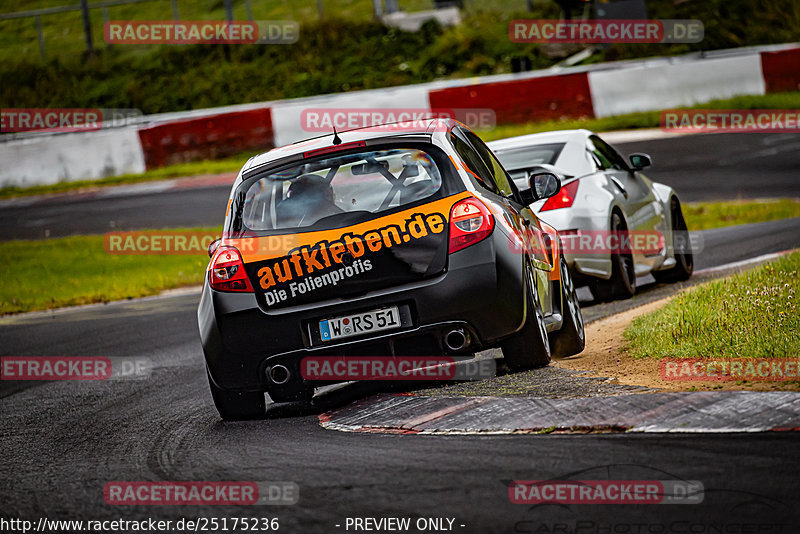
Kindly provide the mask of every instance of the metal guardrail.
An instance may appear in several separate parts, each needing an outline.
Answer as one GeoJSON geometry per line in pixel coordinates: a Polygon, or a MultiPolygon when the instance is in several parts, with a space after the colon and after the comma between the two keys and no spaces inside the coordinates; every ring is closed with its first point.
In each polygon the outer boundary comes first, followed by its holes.
{"type": "MultiPolygon", "coordinates": [[[[166,0],[108,0],[90,3],[86,0],[81,0],[80,4],[74,4],[14,12],[0,13],[0,21],[34,17],[36,26],[41,59],[46,60],[43,30],[40,17],[70,12],[81,11],[88,55],[94,55],[94,49],[89,12],[93,9],[102,9],[104,22],[109,22],[108,8],[132,4],[138,4],[148,2],[166,2],[166,0]]],[[[223,0],[227,20],[233,21],[233,0],[223,0]]],[[[177,0],[169,0],[171,7],[173,21],[181,20],[177,0]]],[[[248,20],[254,20],[251,0],[244,0],[248,20]]],[[[322,0],[318,0],[321,14],[321,4],[322,0]]]]}
{"type": "MultiPolygon", "coordinates": [[[[102,9],[104,21],[109,22],[108,8],[131,4],[136,4],[148,2],[166,2],[166,0],[107,0],[91,3],[86,0],[81,0],[80,3],[67,5],[5,13],[0,13],[0,21],[28,18],[35,18],[41,58],[45,59],[44,37],[40,17],[76,11],[83,11],[83,23],[87,46],[87,51],[91,54],[95,53],[92,38],[89,11],[93,9],[102,9]]],[[[373,14],[378,19],[382,13],[392,13],[399,10],[399,0],[373,0],[373,14]]],[[[234,0],[223,0],[226,20],[233,21],[233,6],[234,0]]],[[[181,20],[177,0],[169,0],[171,6],[172,18],[176,21],[181,20]]],[[[247,20],[254,20],[252,5],[252,0],[243,0],[246,12],[247,20]]],[[[323,19],[324,5],[324,0],[316,0],[317,11],[319,18],[323,19]]],[[[455,2],[466,2],[466,0],[448,0],[455,2]]]]}
{"type": "MultiPolygon", "coordinates": [[[[0,13],[0,21],[21,18],[36,17],[74,11],[79,11],[83,9],[83,4],[69,5],[6,13],[0,13]]],[[[107,8],[122,5],[158,1],[164,0],[110,0],[107,1],[89,4],[85,7],[89,9],[107,8]]],[[[175,0],[170,1],[177,6],[175,0]]]]}

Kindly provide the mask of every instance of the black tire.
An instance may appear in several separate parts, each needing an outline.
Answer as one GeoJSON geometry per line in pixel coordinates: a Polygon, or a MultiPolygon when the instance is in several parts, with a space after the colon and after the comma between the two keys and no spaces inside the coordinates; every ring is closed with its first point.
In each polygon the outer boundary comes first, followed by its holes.
{"type": "MultiPolygon", "coordinates": [[[[610,280],[601,280],[593,282],[590,287],[595,300],[602,302],[618,299],[625,299],[630,298],[636,293],[636,280],[634,263],[632,253],[618,252],[611,253],[612,273],[610,280]]],[[[627,228],[619,212],[612,212],[610,228],[612,232],[627,233],[627,228]]]]}
{"type": "Polygon", "coordinates": [[[551,357],[550,346],[541,306],[537,297],[537,291],[533,272],[528,268],[526,275],[526,311],[525,324],[519,332],[501,344],[503,356],[509,370],[513,372],[523,371],[546,366],[550,363],[551,357]]]}
{"type": "Polygon", "coordinates": [[[692,275],[694,266],[693,255],[691,251],[691,244],[688,229],[678,200],[673,197],[671,203],[673,242],[673,248],[676,261],[676,265],[668,270],[658,271],[653,271],[652,273],[657,282],[668,283],[688,280],[692,275]]]}
{"type": "Polygon", "coordinates": [[[224,390],[215,385],[210,376],[208,376],[209,384],[213,401],[222,419],[227,420],[235,420],[252,419],[264,417],[266,408],[265,396],[263,392],[241,392],[224,390]]]}
{"type": "Polygon", "coordinates": [[[559,285],[562,300],[561,311],[563,319],[561,328],[550,335],[550,343],[553,355],[563,357],[569,356],[580,353],[585,348],[585,333],[581,310],[571,275],[565,260],[562,255],[560,262],[561,278],[559,285]]]}

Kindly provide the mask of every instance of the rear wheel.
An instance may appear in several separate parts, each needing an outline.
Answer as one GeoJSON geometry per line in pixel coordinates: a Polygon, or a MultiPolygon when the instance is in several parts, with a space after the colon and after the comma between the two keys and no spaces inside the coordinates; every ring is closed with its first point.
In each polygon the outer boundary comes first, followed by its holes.
{"type": "MultiPolygon", "coordinates": [[[[611,254],[612,272],[610,280],[595,281],[590,287],[594,298],[599,301],[608,301],[616,299],[626,299],[632,297],[636,290],[636,281],[633,257],[631,252],[618,251],[611,254]]],[[[610,228],[612,235],[627,234],[627,229],[620,213],[616,211],[612,213],[610,228]]]]}
{"type": "Polygon", "coordinates": [[[671,202],[672,218],[673,248],[676,265],[668,270],[658,271],[653,271],[652,273],[655,279],[660,282],[669,282],[684,281],[690,278],[693,272],[693,255],[691,251],[691,247],[688,229],[683,216],[681,207],[677,199],[673,197],[671,202]]]}
{"type": "Polygon", "coordinates": [[[562,327],[558,331],[551,333],[550,340],[553,355],[568,356],[580,353],[585,348],[585,336],[583,320],[577,295],[574,286],[573,281],[566,262],[562,255],[560,262],[561,280],[559,285],[561,290],[562,306],[561,312],[563,319],[562,327]]]}
{"type": "Polygon", "coordinates": [[[509,370],[513,372],[528,370],[548,365],[551,359],[550,347],[542,310],[537,294],[535,278],[532,272],[528,269],[526,294],[527,306],[525,323],[522,329],[514,337],[507,340],[501,344],[503,356],[509,370]]]}
{"type": "Polygon", "coordinates": [[[224,390],[215,385],[209,375],[208,377],[212,398],[217,409],[221,417],[225,420],[234,420],[251,419],[263,417],[265,413],[266,406],[264,393],[260,392],[241,392],[224,390]]]}

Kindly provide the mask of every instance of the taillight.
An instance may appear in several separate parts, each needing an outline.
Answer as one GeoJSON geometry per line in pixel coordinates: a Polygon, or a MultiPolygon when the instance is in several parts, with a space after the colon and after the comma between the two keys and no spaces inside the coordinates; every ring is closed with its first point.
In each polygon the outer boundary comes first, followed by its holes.
{"type": "Polygon", "coordinates": [[[367,144],[363,141],[359,141],[357,142],[353,142],[342,144],[335,145],[309,151],[303,153],[303,158],[308,158],[320,155],[347,150],[358,147],[363,147],[367,144]]]}
{"type": "Polygon", "coordinates": [[[211,261],[211,267],[209,276],[210,282],[210,286],[214,289],[219,291],[236,292],[253,292],[252,286],[246,274],[241,256],[239,252],[235,247],[229,246],[220,246],[215,252],[211,261]]]}
{"type": "Polygon", "coordinates": [[[475,197],[469,197],[455,204],[451,210],[449,244],[449,253],[453,253],[481,241],[490,235],[494,227],[494,218],[485,205],[475,197]]]}
{"type": "Polygon", "coordinates": [[[540,211],[546,211],[556,209],[571,207],[576,198],[579,184],[579,180],[575,180],[563,186],[556,195],[547,199],[540,211]]]}

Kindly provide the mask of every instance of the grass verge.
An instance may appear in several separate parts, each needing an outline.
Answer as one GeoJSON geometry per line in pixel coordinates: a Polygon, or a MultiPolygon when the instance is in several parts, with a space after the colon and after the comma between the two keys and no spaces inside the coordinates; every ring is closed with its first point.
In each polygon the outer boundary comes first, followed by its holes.
{"type": "Polygon", "coordinates": [[[694,202],[681,204],[689,230],[702,230],[743,224],[763,222],[787,218],[800,217],[800,199],[786,198],[749,201],[694,202]]]}
{"type": "MultiPolygon", "coordinates": [[[[149,296],[166,289],[201,284],[209,258],[204,253],[193,255],[115,255],[106,253],[102,236],[78,236],[38,241],[20,240],[0,243],[0,254],[4,257],[8,268],[4,270],[3,283],[0,287],[0,313],[6,314],[149,296]]],[[[221,228],[205,228],[211,232],[221,232],[221,228]]]]}
{"type": "MultiPolygon", "coordinates": [[[[76,236],[43,240],[23,240],[0,242],[0,254],[6,259],[9,266],[0,290],[0,314],[16,313],[75,305],[141,297],[156,294],[163,290],[201,283],[207,260],[206,254],[190,255],[115,255],[105,253],[102,236],[76,236]]],[[[773,201],[695,203],[683,205],[688,224],[692,230],[771,220],[786,217],[800,216],[800,200],[780,199],[773,201]]],[[[220,233],[221,228],[199,228],[195,231],[220,233]]]]}
{"type": "MultiPolygon", "coordinates": [[[[602,118],[565,119],[563,120],[510,125],[502,125],[490,130],[483,130],[478,132],[484,141],[489,141],[533,133],[569,129],[586,129],[597,132],[649,128],[656,128],[660,126],[660,117],[661,111],[654,111],[628,114],[602,118]]],[[[751,95],[715,100],[689,107],[683,107],[675,109],[796,109],[800,107],[800,92],[785,92],[765,95],[751,95]]]]}
{"type": "MultiPolygon", "coordinates": [[[[293,44],[259,45],[160,45],[106,44],[104,37],[104,20],[169,20],[176,14],[181,20],[225,19],[225,4],[219,0],[176,0],[118,5],[112,2],[103,9],[89,9],[89,23],[95,44],[92,56],[85,53],[84,21],[80,10],[40,16],[45,57],[41,58],[36,18],[28,17],[0,21],[0,60],[4,75],[0,90],[0,107],[120,107],[140,109],[146,114],[307,96],[360,89],[397,86],[428,81],[513,72],[518,61],[525,57],[533,69],[547,68],[582,49],[583,45],[516,43],[508,39],[508,25],[512,19],[552,19],[561,17],[559,4],[551,0],[487,0],[462,2],[462,24],[447,28],[428,21],[416,34],[386,27],[373,16],[373,0],[311,0],[232,2],[235,20],[262,20],[290,19],[300,23],[299,40],[293,44]]],[[[751,0],[705,0],[701,1],[647,0],[647,16],[652,19],[698,19],[706,26],[701,43],[620,43],[597,47],[587,62],[663,56],[763,44],[796,42],[800,33],[800,4],[794,0],[758,2],[751,0]]],[[[76,3],[63,0],[4,0],[0,11],[4,13],[76,3]]],[[[401,0],[398,6],[406,11],[434,8],[433,0],[401,0]]]]}
{"type": "Polygon", "coordinates": [[[800,351],[800,314],[797,307],[797,300],[800,293],[800,252],[795,252],[776,261],[746,272],[690,289],[673,299],[657,311],[635,319],[625,331],[624,337],[630,344],[629,353],[636,358],[796,358],[800,351]]]}

